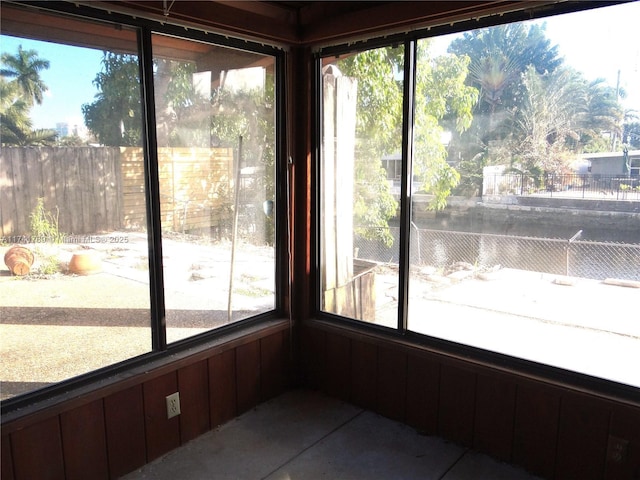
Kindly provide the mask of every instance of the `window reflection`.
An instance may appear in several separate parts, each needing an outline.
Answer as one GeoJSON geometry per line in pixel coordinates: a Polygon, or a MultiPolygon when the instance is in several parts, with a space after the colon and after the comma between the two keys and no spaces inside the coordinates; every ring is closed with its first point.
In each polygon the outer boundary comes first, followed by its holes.
{"type": "Polygon", "coordinates": [[[154,82],[155,86],[162,225],[167,338],[171,342],[258,314],[275,309],[274,199],[274,147],[275,143],[274,108],[274,58],[160,35],[154,35],[154,82]]]}

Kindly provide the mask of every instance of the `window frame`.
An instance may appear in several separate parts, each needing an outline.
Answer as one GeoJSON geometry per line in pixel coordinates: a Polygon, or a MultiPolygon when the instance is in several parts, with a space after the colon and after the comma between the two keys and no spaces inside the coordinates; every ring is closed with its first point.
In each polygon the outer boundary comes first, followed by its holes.
{"type": "Polygon", "coordinates": [[[398,33],[345,43],[339,43],[318,47],[314,52],[313,63],[312,94],[314,95],[312,116],[314,123],[312,143],[314,155],[312,186],[314,210],[311,242],[314,254],[314,307],[312,313],[312,321],[325,328],[340,328],[369,338],[373,341],[391,339],[419,350],[443,355],[449,358],[496,369],[507,373],[547,382],[551,384],[591,392],[618,400],[633,402],[637,400],[638,388],[611,380],[445,339],[416,332],[408,329],[408,286],[410,261],[409,254],[411,215],[411,165],[413,141],[412,129],[414,117],[413,103],[415,92],[417,41],[425,39],[490,27],[595,9],[625,3],[621,1],[607,2],[598,1],[594,2],[571,2],[533,7],[518,7],[514,10],[456,22],[443,23],[402,33],[398,33]],[[375,324],[343,316],[322,310],[321,273],[321,254],[322,216],[320,211],[322,188],[321,182],[323,131],[322,60],[329,58],[355,54],[376,48],[398,46],[405,46],[403,97],[401,190],[399,203],[400,247],[398,267],[398,320],[395,328],[375,324]]]}
{"type": "Polygon", "coordinates": [[[89,22],[98,21],[104,24],[121,25],[136,31],[137,40],[142,119],[146,211],[149,258],[149,286],[151,351],[35,390],[0,401],[0,414],[4,416],[26,407],[50,401],[54,398],[72,398],[75,392],[83,391],[128,372],[154,365],[158,366],[167,360],[205,346],[252,327],[267,326],[276,319],[290,318],[285,300],[290,268],[288,260],[288,203],[287,186],[288,166],[286,160],[287,144],[285,122],[285,51],[278,46],[236,38],[211,31],[171,24],[169,20],[162,22],[141,17],[108,11],[103,8],[60,2],[8,0],[2,7],[35,11],[89,22]],[[168,344],[166,333],[160,204],[160,194],[158,162],[158,146],[156,137],[152,39],[153,34],[160,34],[273,57],[275,78],[274,133],[275,164],[274,168],[275,202],[274,309],[168,344]]]}

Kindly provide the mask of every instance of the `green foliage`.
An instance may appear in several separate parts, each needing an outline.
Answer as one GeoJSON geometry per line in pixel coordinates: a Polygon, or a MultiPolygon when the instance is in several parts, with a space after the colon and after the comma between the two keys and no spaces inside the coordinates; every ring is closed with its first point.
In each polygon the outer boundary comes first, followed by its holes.
{"type": "Polygon", "coordinates": [[[50,68],[50,61],[39,58],[36,50],[23,50],[22,45],[19,45],[18,52],[14,55],[5,52],[1,57],[3,66],[0,70],[0,76],[7,78],[13,78],[16,83],[19,87],[21,92],[21,98],[26,102],[29,107],[35,103],[39,105],[42,104],[44,92],[48,90],[47,86],[40,77],[40,71],[50,68]]]}
{"type": "Polygon", "coordinates": [[[499,164],[509,164],[508,149],[502,144],[509,136],[515,113],[524,101],[526,93],[522,75],[530,64],[538,73],[552,72],[563,63],[558,56],[557,46],[551,46],[544,33],[545,26],[527,26],[523,24],[510,24],[467,32],[450,44],[448,51],[459,56],[466,56],[470,58],[469,70],[470,74],[465,81],[467,85],[475,87],[479,92],[479,100],[473,110],[473,120],[467,131],[454,133],[449,149],[449,154],[459,159],[461,179],[457,192],[478,195],[482,192],[482,171],[485,166],[499,164]]]}
{"type": "Polygon", "coordinates": [[[60,264],[57,255],[53,254],[46,255],[39,252],[39,258],[40,260],[39,265],[36,271],[30,273],[49,276],[59,272],[60,270],[60,264]]]}
{"type": "Polygon", "coordinates": [[[430,202],[428,208],[432,210],[443,210],[447,204],[447,199],[451,194],[452,190],[458,185],[460,178],[458,171],[445,163],[439,164],[439,170],[435,174],[431,176],[432,182],[425,191],[433,194],[434,198],[430,202]]]}
{"type": "Polygon", "coordinates": [[[77,135],[69,135],[59,139],[56,143],[57,146],[66,147],[76,147],[83,146],[87,144],[87,142],[77,135]]]}
{"type": "MultiPolygon", "coordinates": [[[[391,193],[381,161],[384,156],[396,155],[401,151],[403,96],[403,82],[401,76],[404,58],[402,48],[387,47],[362,52],[338,61],[337,66],[341,73],[358,81],[356,124],[356,139],[354,210],[356,233],[367,238],[379,238],[389,245],[393,240],[388,228],[388,221],[396,214],[398,205],[391,193]]],[[[476,88],[465,85],[469,62],[468,58],[449,55],[432,58],[429,53],[429,40],[422,40],[418,45],[414,133],[413,176],[421,181],[423,191],[434,195],[429,208],[440,210],[446,206],[446,200],[459,180],[458,172],[446,163],[447,152],[442,142],[443,133],[450,128],[462,132],[471,124],[473,107],[479,98],[476,88]]]]}
{"type": "Polygon", "coordinates": [[[400,147],[403,93],[402,81],[397,78],[399,73],[403,71],[403,48],[395,48],[389,47],[365,51],[336,62],[342,74],[358,80],[357,116],[356,135],[359,139],[367,138],[367,142],[378,155],[390,154],[398,151],[400,147]]]}
{"type": "Polygon", "coordinates": [[[472,111],[478,100],[478,90],[465,84],[470,60],[467,56],[444,55],[433,58],[429,55],[428,42],[420,40],[418,47],[414,136],[414,152],[413,177],[421,180],[423,191],[434,196],[427,208],[440,211],[446,207],[447,199],[460,181],[460,174],[446,162],[447,150],[441,139],[446,130],[462,133],[471,125],[473,117],[472,111]]]}
{"type": "Polygon", "coordinates": [[[120,54],[104,51],[102,62],[102,71],[98,72],[93,82],[99,91],[96,95],[93,103],[82,105],[82,111],[86,126],[96,137],[101,144],[109,146],[141,146],[142,131],[141,100],[138,59],[136,55],[120,54]]]}
{"type": "Polygon", "coordinates": [[[59,244],[63,242],[65,234],[59,231],[58,224],[58,208],[53,213],[44,209],[44,198],[38,197],[36,205],[30,215],[30,231],[31,241],[36,244],[35,250],[39,260],[37,269],[31,272],[31,275],[51,275],[58,272],[60,268],[57,254],[50,251],[46,248],[46,244],[59,244]]]}
{"type": "Polygon", "coordinates": [[[562,64],[562,59],[558,57],[558,47],[552,45],[545,35],[546,25],[527,25],[520,23],[504,25],[480,29],[464,33],[462,37],[454,40],[448,51],[459,56],[467,55],[471,60],[468,84],[480,90],[480,100],[476,108],[477,113],[491,113],[499,105],[519,103],[524,93],[520,76],[530,64],[539,73],[552,72],[562,64]]]}
{"type": "Polygon", "coordinates": [[[41,104],[43,92],[48,89],[39,76],[39,71],[49,66],[49,61],[37,58],[37,53],[33,50],[24,51],[20,45],[17,55],[13,56],[7,53],[3,54],[1,58],[4,67],[0,70],[0,139],[2,145],[26,146],[31,145],[50,145],[55,141],[56,133],[52,130],[40,129],[34,130],[29,116],[30,110],[34,103],[41,104]],[[5,79],[12,78],[11,82],[5,79]]]}
{"type": "Polygon", "coordinates": [[[602,134],[607,131],[620,140],[623,117],[615,90],[599,79],[589,83],[581,73],[564,66],[557,49],[545,36],[545,26],[527,25],[521,23],[476,30],[465,34],[451,43],[448,51],[461,55],[467,55],[471,58],[470,73],[467,82],[480,90],[480,100],[475,108],[472,126],[461,135],[454,135],[449,151],[460,159],[461,180],[457,191],[480,194],[482,186],[482,168],[489,165],[507,165],[519,171],[561,173],[568,169],[569,160],[578,152],[610,151],[614,146],[602,134]]]}
{"type": "MultiPolygon", "coordinates": [[[[255,177],[255,183],[252,190],[255,194],[254,198],[250,199],[257,211],[262,212],[262,202],[266,199],[275,199],[275,80],[272,73],[265,74],[264,88],[243,89],[223,88],[214,90],[211,101],[210,131],[211,143],[216,146],[238,148],[239,137],[242,137],[243,147],[242,167],[256,167],[264,173],[255,177]]],[[[272,219],[259,215],[264,223],[265,239],[269,245],[275,241],[274,223],[272,219]]]]}
{"type": "Polygon", "coordinates": [[[30,215],[30,234],[33,240],[38,243],[61,243],[66,235],[58,230],[58,217],[59,213],[57,207],[54,213],[45,210],[44,205],[44,198],[38,197],[36,205],[30,215]]]}
{"type": "Polygon", "coordinates": [[[398,204],[390,192],[386,178],[386,173],[379,163],[375,165],[368,165],[361,161],[355,164],[356,171],[354,175],[356,179],[354,201],[354,230],[357,235],[367,239],[380,239],[387,246],[392,246],[393,238],[388,226],[388,220],[396,215],[398,204]]]}

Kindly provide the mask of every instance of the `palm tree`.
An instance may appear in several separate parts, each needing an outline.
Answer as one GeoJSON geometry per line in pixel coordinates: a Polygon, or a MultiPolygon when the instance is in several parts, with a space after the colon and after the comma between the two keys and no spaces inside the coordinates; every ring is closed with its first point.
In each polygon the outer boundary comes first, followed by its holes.
{"type": "Polygon", "coordinates": [[[588,117],[588,110],[586,98],[586,89],[581,75],[574,70],[567,68],[558,69],[552,73],[538,74],[532,66],[525,71],[523,78],[526,94],[521,108],[515,118],[511,131],[513,136],[508,148],[512,157],[518,159],[519,167],[527,171],[542,171],[562,174],[566,166],[571,144],[576,142],[580,137],[582,119],[588,117]]]}
{"type": "Polygon", "coordinates": [[[12,143],[6,139],[12,137],[17,133],[31,128],[28,112],[29,108],[19,94],[17,84],[11,82],[7,82],[4,78],[0,77],[0,132],[2,136],[2,143],[12,143]]]}
{"type": "Polygon", "coordinates": [[[587,104],[588,114],[585,123],[585,138],[595,143],[600,139],[603,145],[599,148],[591,148],[590,151],[605,151],[609,150],[614,151],[616,150],[615,142],[622,137],[624,117],[625,113],[618,101],[618,96],[615,88],[605,84],[603,79],[598,79],[589,83],[587,90],[587,104]],[[602,142],[602,136],[603,132],[609,133],[610,141],[602,142]]]}
{"type": "Polygon", "coordinates": [[[40,76],[40,71],[50,68],[50,61],[39,58],[36,50],[23,50],[22,45],[19,45],[18,52],[14,55],[5,52],[1,57],[3,67],[0,71],[0,75],[7,78],[13,78],[20,87],[26,102],[30,107],[35,101],[38,105],[42,104],[44,92],[46,92],[48,88],[40,76]]]}
{"type": "Polygon", "coordinates": [[[31,121],[28,115],[29,111],[29,107],[23,98],[19,90],[19,86],[14,82],[7,82],[4,78],[0,77],[0,137],[2,145],[14,145],[18,146],[52,144],[56,137],[56,132],[52,130],[47,130],[43,129],[33,130],[31,121]]]}

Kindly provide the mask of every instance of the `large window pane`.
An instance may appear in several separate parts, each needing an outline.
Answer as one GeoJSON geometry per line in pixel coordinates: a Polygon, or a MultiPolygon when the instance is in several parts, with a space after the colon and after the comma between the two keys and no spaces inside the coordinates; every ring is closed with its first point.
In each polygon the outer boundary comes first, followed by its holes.
{"type": "Polygon", "coordinates": [[[0,219],[0,254],[4,260],[0,266],[0,340],[2,399],[11,397],[149,352],[151,343],[144,172],[140,133],[142,127],[136,32],[127,28],[72,19],[65,20],[42,13],[3,7],[1,46],[2,64],[1,88],[0,219]]]}
{"type": "Polygon", "coordinates": [[[274,57],[155,34],[153,40],[155,89],[162,226],[162,242],[167,328],[167,340],[171,342],[245,318],[275,309],[275,217],[274,168],[275,138],[274,57]]]}
{"type": "Polygon", "coordinates": [[[408,328],[413,331],[640,387],[640,331],[636,322],[640,280],[640,228],[637,213],[640,204],[638,114],[640,107],[639,55],[633,22],[640,14],[640,5],[636,2],[534,21],[494,27],[419,42],[413,168],[417,183],[412,200],[411,263],[408,328]]]}
{"type": "Polygon", "coordinates": [[[398,225],[396,217],[401,173],[403,66],[403,48],[380,48],[340,58],[325,59],[322,74],[323,96],[320,228],[321,233],[320,244],[321,309],[327,312],[395,328],[398,318],[398,225]]]}

